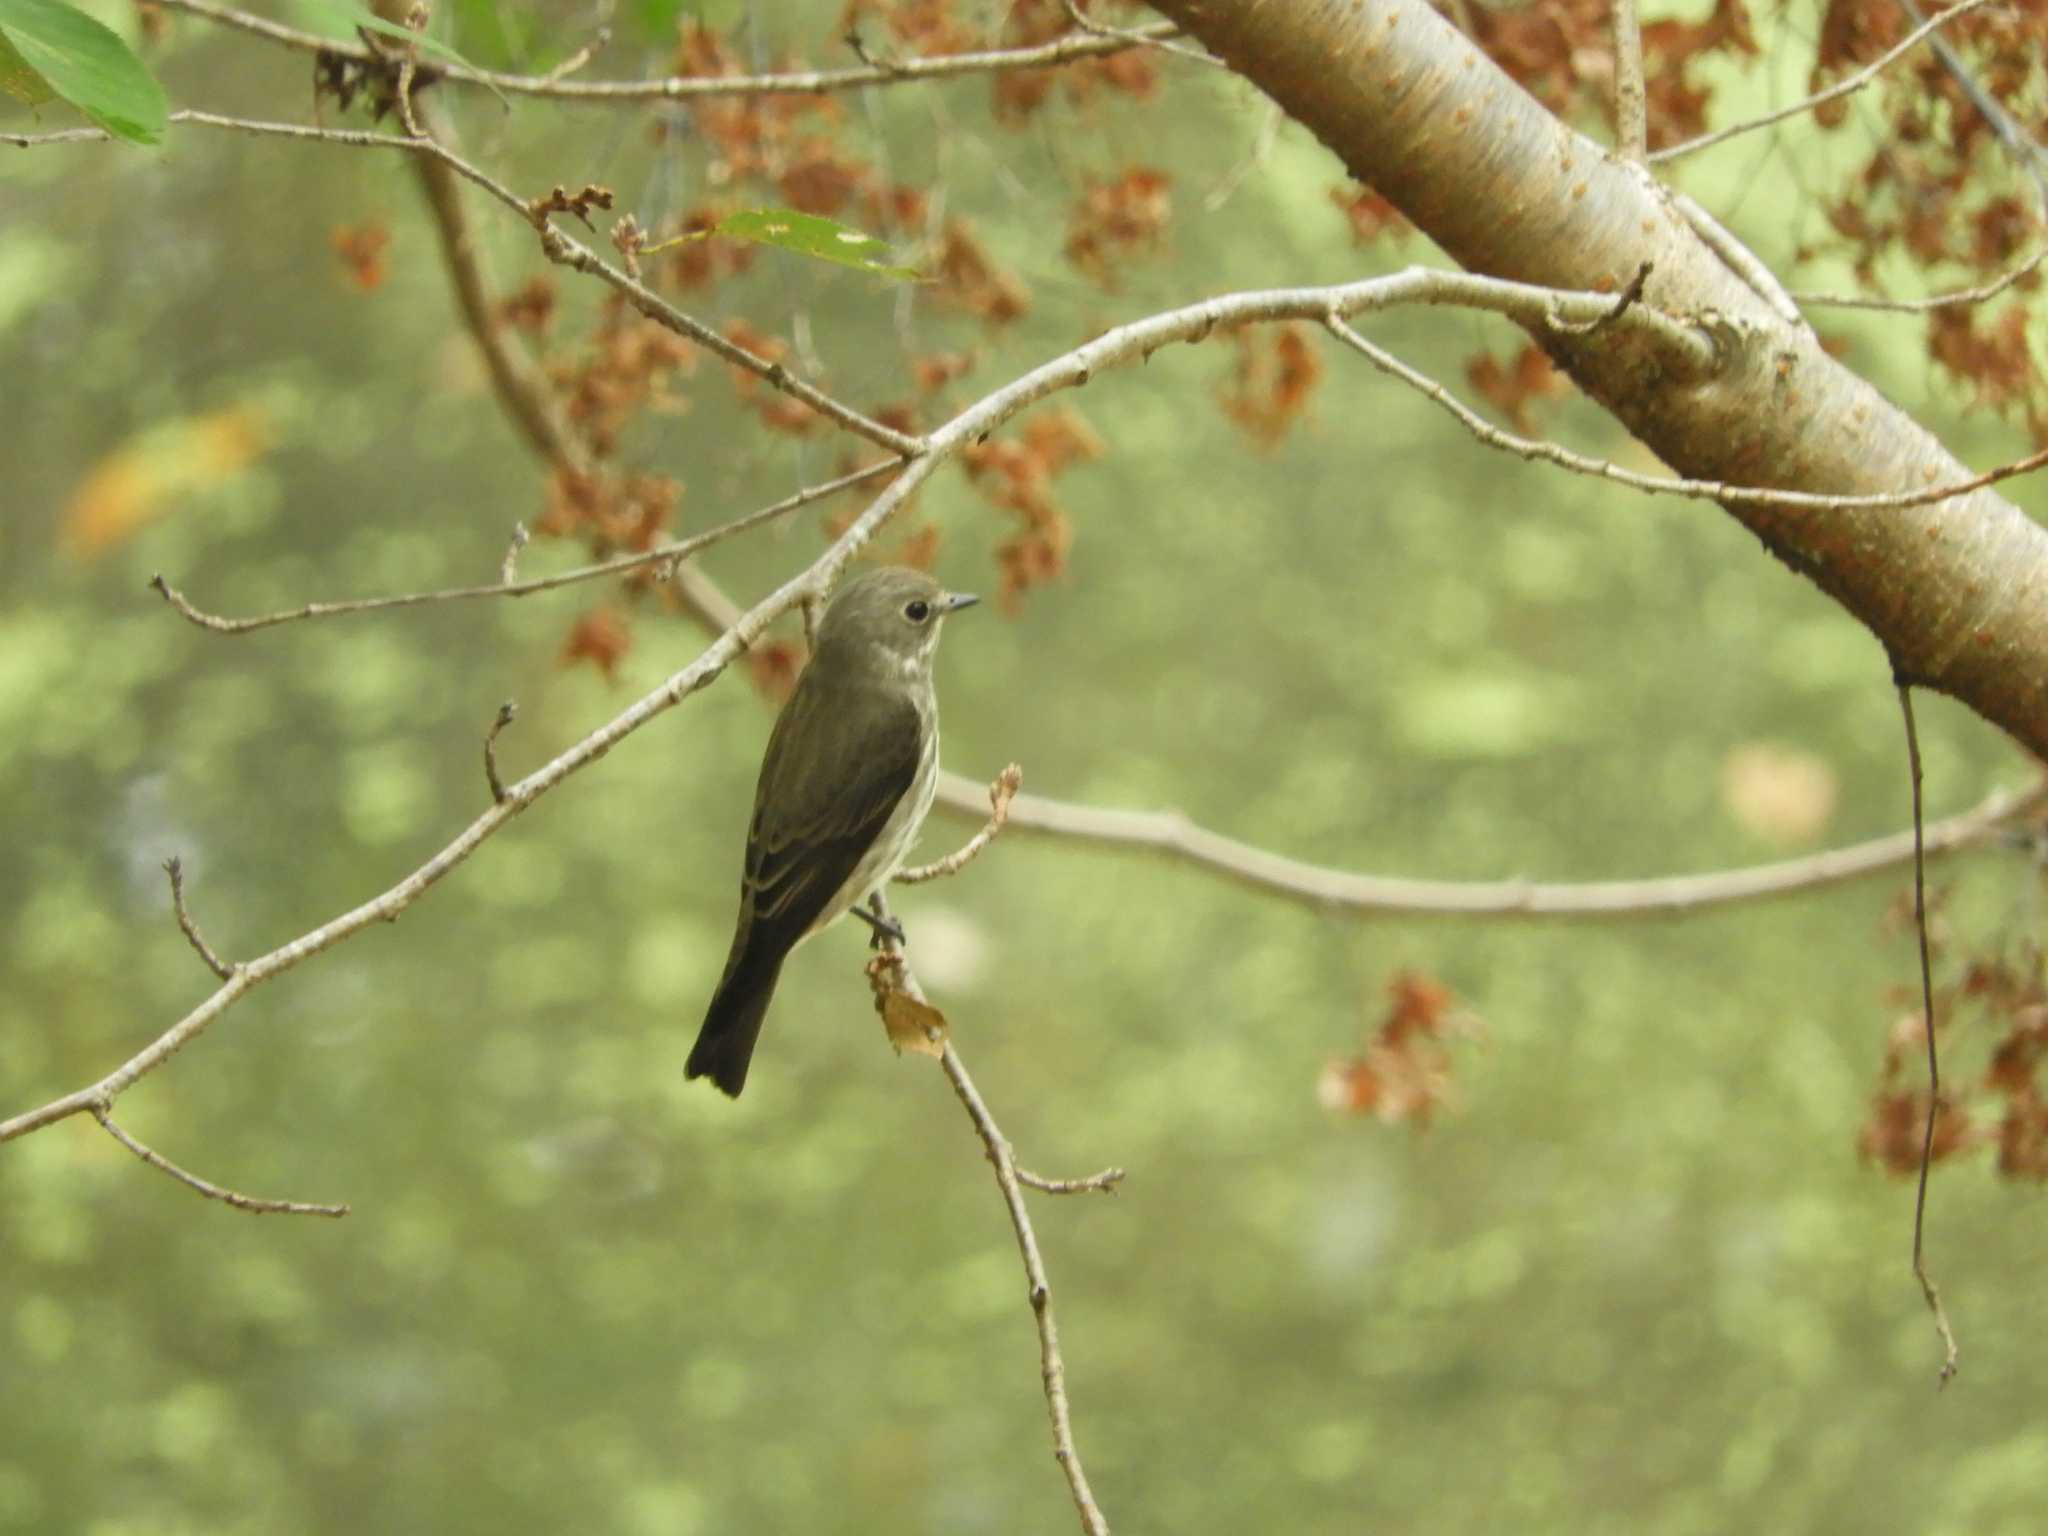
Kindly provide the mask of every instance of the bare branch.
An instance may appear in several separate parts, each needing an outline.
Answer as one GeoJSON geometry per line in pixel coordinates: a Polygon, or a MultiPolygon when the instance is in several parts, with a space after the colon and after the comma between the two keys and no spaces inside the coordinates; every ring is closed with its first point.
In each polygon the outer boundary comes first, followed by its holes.
{"type": "Polygon", "coordinates": [[[483,753],[485,773],[494,803],[501,804],[507,799],[507,792],[500,777],[496,759],[496,742],[502,731],[516,719],[517,711],[515,702],[508,700],[501,704],[484,740],[483,753]]]}
{"type": "MultiPolygon", "coordinates": [[[[1910,830],[1796,859],[1706,874],[1625,881],[1550,883],[1516,880],[1477,882],[1410,880],[1361,874],[1297,861],[1202,828],[1176,813],[1114,811],[1020,792],[1009,806],[1008,835],[1052,836],[1110,848],[1153,853],[1269,894],[1322,910],[1459,918],[1622,919],[1681,914],[1734,903],[1776,898],[1882,873],[1913,861],[1915,837],[1910,830]]],[[[1973,809],[1925,827],[1926,857],[1953,854],[1991,842],[2013,824],[2048,807],[2048,783],[2021,793],[1997,791],[1973,809]]],[[[957,816],[985,816],[985,787],[962,775],[942,772],[936,804],[957,816]]]]}
{"type": "Polygon", "coordinates": [[[318,1204],[253,1197],[207,1181],[178,1166],[132,1137],[117,1125],[104,1105],[92,1105],[91,1112],[100,1125],[117,1141],[145,1163],[209,1198],[250,1213],[307,1215],[334,1218],[347,1216],[352,1208],[347,1204],[318,1204]]]}
{"type": "MultiPolygon", "coordinates": [[[[579,101],[625,102],[761,95],[815,94],[859,87],[1048,67],[1109,55],[1175,37],[1179,30],[1168,22],[1128,30],[1072,33],[1032,47],[988,50],[870,64],[855,68],[795,71],[741,76],[678,76],[632,81],[574,81],[560,77],[581,66],[576,58],[544,75],[528,76],[440,63],[419,65],[419,75],[516,94],[579,101]]],[[[368,48],[282,25],[208,0],[162,0],[166,7],[235,28],[291,49],[369,63],[380,61],[368,48]]]]}
{"type": "Polygon", "coordinates": [[[642,552],[619,557],[542,578],[345,601],[309,603],[298,608],[242,618],[220,616],[199,609],[159,574],[150,583],[181,616],[201,627],[223,634],[240,634],[291,622],[474,598],[519,597],[655,565],[682,561],[721,541],[900,468],[899,461],[883,461],[806,489],[705,532],[642,552]]]}
{"type": "MultiPolygon", "coordinates": [[[[517,431],[542,460],[559,472],[577,477],[589,473],[588,457],[567,420],[550,383],[512,327],[501,323],[481,243],[474,234],[457,173],[442,160],[420,155],[412,162],[430,213],[463,324],[482,355],[494,393],[517,431]]],[[[451,148],[460,145],[446,114],[422,103],[433,137],[451,148]]],[[[514,578],[508,569],[500,577],[509,584],[514,578]]]]}
{"type": "Polygon", "coordinates": [[[1892,48],[1869,64],[1824,89],[1781,108],[1648,154],[1648,162],[1654,165],[1665,163],[1798,115],[1861,90],[1940,27],[1988,4],[1993,0],[1964,0],[1924,21],[1892,48]]]}
{"type": "Polygon", "coordinates": [[[1635,0],[1612,0],[1611,15],[1614,50],[1614,80],[1618,154],[1631,161],[1643,162],[1647,154],[1647,99],[1644,76],[1642,35],[1635,0]]]}
{"type": "Polygon", "coordinates": [[[1929,1100],[1918,1174],[1913,1231],[1912,1268],[1945,1350],[1938,1376],[1938,1385],[1945,1386],[1958,1370],[1958,1346],[1935,1283],[1924,1262],[1924,1232],[1928,1184],[1936,1124],[1941,1101],[1925,891],[1922,796],[1923,786],[1922,766],[1909,682],[1897,679],[1897,691],[1904,726],[1910,770],[1914,849],[1914,913],[1922,991],[1924,1033],[1929,1083],[1929,1100]]]}
{"type": "Polygon", "coordinates": [[[225,981],[231,978],[235,969],[233,965],[220,959],[207,943],[190,914],[184,898],[182,859],[174,855],[165,861],[163,866],[169,878],[176,919],[182,932],[199,957],[218,978],[225,981]]]}
{"type": "Polygon", "coordinates": [[[893,877],[897,884],[916,884],[956,873],[989,845],[1002,830],[1007,820],[1010,806],[1021,785],[1022,769],[1014,763],[1007,766],[988,787],[989,819],[984,827],[952,854],[929,864],[901,870],[893,877]]]}
{"type": "Polygon", "coordinates": [[[1449,393],[1445,387],[1363,337],[1334,314],[1324,317],[1324,324],[1341,342],[1364,355],[1374,366],[1431,399],[1487,446],[1643,491],[1722,503],[1835,510],[1913,507],[1943,501],[2048,466],[2048,448],[1962,481],[1919,491],[1842,496],[1736,485],[1731,483],[1646,475],[1545,441],[1523,437],[1493,426],[1449,393]]]}

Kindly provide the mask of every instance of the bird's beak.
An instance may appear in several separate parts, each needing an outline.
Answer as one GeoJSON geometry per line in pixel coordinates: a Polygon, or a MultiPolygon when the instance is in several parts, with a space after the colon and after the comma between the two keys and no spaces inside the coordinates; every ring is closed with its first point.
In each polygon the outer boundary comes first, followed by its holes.
{"type": "Polygon", "coordinates": [[[945,612],[950,613],[975,605],[981,600],[975,594],[953,593],[947,596],[944,606],[945,612]]]}

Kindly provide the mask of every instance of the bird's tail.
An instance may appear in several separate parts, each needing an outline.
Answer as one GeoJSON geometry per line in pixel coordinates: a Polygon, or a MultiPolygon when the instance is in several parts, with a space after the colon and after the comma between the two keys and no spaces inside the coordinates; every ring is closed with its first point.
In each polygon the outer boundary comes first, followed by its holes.
{"type": "Polygon", "coordinates": [[[743,954],[735,956],[711,1002],[685,1068],[686,1079],[708,1076],[726,1095],[737,1098],[743,1089],[752,1055],[779,976],[781,959],[761,960],[743,954]]]}

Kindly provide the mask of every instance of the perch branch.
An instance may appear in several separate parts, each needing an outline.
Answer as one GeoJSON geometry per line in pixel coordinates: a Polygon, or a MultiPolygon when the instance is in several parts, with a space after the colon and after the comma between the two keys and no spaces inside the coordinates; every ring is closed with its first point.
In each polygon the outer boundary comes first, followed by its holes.
{"type": "MultiPolygon", "coordinates": [[[[1083,1531],[1090,1536],[1108,1536],[1110,1528],[1090,1488],[1075,1441],[1049,1281],[1022,1191],[1022,1182],[1011,1148],[972,1081],[956,1048],[948,1041],[939,1062],[982,1141],[1011,1220],[1027,1280],[1028,1298],[1038,1331],[1042,1378],[1055,1456],[1065,1474],[1083,1531]]],[[[1095,1177],[1109,1182],[1075,1181],[1074,1187],[1109,1187],[1123,1174],[1115,1168],[1095,1177]]],[[[1053,1181],[1038,1181],[1037,1187],[1045,1187],[1053,1181]]]]}
{"type": "MultiPolygon", "coordinates": [[[[1055,1457],[1063,1470],[1085,1536],[1108,1536],[1109,1526],[1091,1491],[1075,1441],[1049,1281],[1022,1189],[1025,1184],[1055,1193],[1112,1188],[1125,1175],[1114,1167],[1085,1180],[1055,1181],[1021,1173],[1010,1144],[1001,1131],[951,1041],[941,1038],[937,1058],[984,1146],[1013,1228],[1027,1279],[1027,1294],[1039,1335],[1042,1381],[1055,1457]]],[[[883,955],[868,968],[880,1008],[885,988],[893,986],[928,1011],[931,1005],[907,963],[901,943],[877,928],[883,955]],[[885,976],[877,973],[881,966],[889,967],[885,976]]],[[[889,912],[877,893],[875,914],[885,923],[889,912]]]]}

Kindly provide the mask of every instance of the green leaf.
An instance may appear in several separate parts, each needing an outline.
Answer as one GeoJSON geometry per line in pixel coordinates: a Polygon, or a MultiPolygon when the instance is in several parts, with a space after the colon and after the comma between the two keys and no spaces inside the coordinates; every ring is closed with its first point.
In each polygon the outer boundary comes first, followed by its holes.
{"type": "Polygon", "coordinates": [[[710,233],[768,245],[886,277],[917,280],[923,276],[914,269],[887,263],[888,246],[884,241],[826,218],[787,209],[742,210],[721,221],[710,233]]]}
{"type": "Polygon", "coordinates": [[[159,144],[167,127],[168,103],[160,86],[117,34],[61,0],[0,0],[0,77],[10,92],[34,104],[37,85],[22,83],[32,78],[48,92],[40,100],[61,96],[113,135],[141,144],[159,144]]]}
{"type": "Polygon", "coordinates": [[[4,35],[0,33],[0,91],[32,107],[46,103],[56,97],[48,83],[25,62],[4,35]]]}

